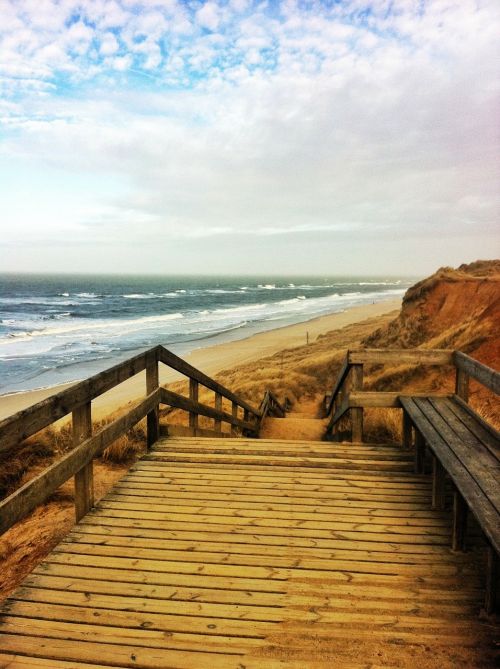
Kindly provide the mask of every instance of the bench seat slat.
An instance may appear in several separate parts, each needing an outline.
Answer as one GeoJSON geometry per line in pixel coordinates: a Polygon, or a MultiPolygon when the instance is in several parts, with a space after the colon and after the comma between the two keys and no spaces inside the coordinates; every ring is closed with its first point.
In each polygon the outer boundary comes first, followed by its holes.
{"type": "Polygon", "coordinates": [[[500,433],[491,426],[486,423],[483,419],[474,412],[472,408],[465,403],[462,399],[455,396],[449,404],[451,410],[486,447],[494,456],[500,459],[500,433]]]}
{"type": "MultiPolygon", "coordinates": [[[[463,425],[449,409],[446,403],[431,397],[425,407],[426,413],[436,429],[447,442],[470,474],[478,483],[484,493],[492,503],[500,515],[500,462],[489,450],[485,448],[482,442],[463,425]]],[[[417,406],[421,403],[416,400],[417,406]]]]}
{"type": "Polygon", "coordinates": [[[420,432],[430,448],[445,468],[467,503],[468,507],[475,516],[495,550],[500,554],[500,515],[479,485],[445,440],[436,430],[429,418],[412,397],[400,397],[400,402],[418,431],[420,432]]]}

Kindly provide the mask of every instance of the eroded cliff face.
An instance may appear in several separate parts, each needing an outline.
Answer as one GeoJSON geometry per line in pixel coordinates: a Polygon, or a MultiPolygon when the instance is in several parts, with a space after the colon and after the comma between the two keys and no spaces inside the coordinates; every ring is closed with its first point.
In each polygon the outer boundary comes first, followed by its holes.
{"type": "Polygon", "coordinates": [[[377,330],[362,342],[369,347],[398,347],[449,348],[461,350],[472,355],[486,364],[496,366],[500,358],[500,343],[498,337],[500,321],[500,260],[490,261],[478,261],[455,269],[442,267],[436,273],[411,287],[405,295],[399,316],[384,327],[377,330]]]}

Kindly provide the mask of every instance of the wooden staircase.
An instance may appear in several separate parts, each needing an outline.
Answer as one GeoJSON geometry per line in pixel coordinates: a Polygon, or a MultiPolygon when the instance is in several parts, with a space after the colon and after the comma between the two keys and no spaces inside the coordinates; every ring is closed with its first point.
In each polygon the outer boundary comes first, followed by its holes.
{"type": "Polygon", "coordinates": [[[429,478],[413,473],[411,454],[393,446],[258,439],[217,439],[176,437],[159,440],[33,572],[1,607],[0,668],[94,669],[98,667],[213,669],[268,669],[430,667],[438,669],[494,666],[495,626],[476,617],[482,598],[482,582],[476,562],[477,552],[453,553],[449,548],[450,514],[428,508],[431,494],[429,478]]]}

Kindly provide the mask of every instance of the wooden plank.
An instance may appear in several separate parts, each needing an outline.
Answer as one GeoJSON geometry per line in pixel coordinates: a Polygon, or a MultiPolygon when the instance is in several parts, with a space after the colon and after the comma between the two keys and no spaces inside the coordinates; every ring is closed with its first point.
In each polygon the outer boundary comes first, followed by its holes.
{"type": "Polygon", "coordinates": [[[68,414],[77,407],[88,402],[145,369],[146,365],[146,353],[141,353],[136,356],[114,366],[45,399],[5,419],[0,422],[0,451],[6,451],[20,442],[68,414]]]}
{"type": "Polygon", "coordinates": [[[453,511],[452,545],[452,550],[457,551],[461,551],[465,550],[465,543],[467,519],[467,505],[459,491],[455,490],[454,492],[453,511]]]}
{"type": "Polygon", "coordinates": [[[434,411],[431,415],[434,426],[448,443],[469,473],[477,482],[486,496],[491,502],[498,512],[500,522],[500,460],[496,457],[477,440],[471,432],[449,411],[449,407],[447,403],[429,399],[429,403],[434,411]]]}
{"type": "Polygon", "coordinates": [[[349,364],[410,364],[433,365],[449,365],[454,364],[453,350],[408,349],[362,349],[358,350],[350,350],[348,353],[349,364]]]}
{"type": "Polygon", "coordinates": [[[227,653],[244,654],[255,648],[262,646],[260,639],[235,637],[227,635],[219,635],[179,633],[172,633],[167,637],[163,631],[147,629],[132,630],[116,626],[107,626],[96,624],[59,621],[48,621],[31,618],[27,620],[18,616],[5,616],[2,622],[2,632],[7,633],[27,634],[33,636],[72,640],[76,642],[86,641],[91,637],[93,642],[104,643],[112,643],[129,646],[190,651],[202,651],[208,653],[227,653]]]}
{"type": "MultiPolygon", "coordinates": [[[[198,403],[199,397],[199,382],[191,378],[189,380],[189,397],[193,402],[198,403]]],[[[198,427],[198,413],[194,411],[189,411],[189,426],[192,430],[196,431],[198,427]]]]}
{"type": "Polygon", "coordinates": [[[81,641],[77,643],[71,640],[35,637],[37,636],[1,634],[0,641],[3,652],[9,652],[33,655],[53,660],[67,659],[72,661],[95,662],[101,662],[104,653],[108,656],[113,658],[113,664],[122,667],[132,668],[141,667],[145,669],[164,669],[169,666],[178,669],[190,669],[203,666],[208,659],[210,666],[214,669],[237,669],[240,655],[189,651],[181,651],[170,649],[150,649],[139,647],[130,647],[109,643],[103,644],[90,641],[81,641]]]}
{"type": "Polygon", "coordinates": [[[145,456],[144,461],[161,461],[194,463],[199,462],[205,462],[217,464],[221,462],[227,465],[249,464],[268,467],[283,466],[293,468],[297,467],[314,468],[328,468],[334,466],[338,468],[344,468],[353,470],[358,469],[362,470],[370,467],[373,471],[377,470],[388,471],[392,470],[400,472],[412,470],[411,462],[392,462],[388,460],[373,460],[338,458],[339,459],[316,457],[273,456],[269,457],[256,455],[202,454],[179,453],[171,451],[160,452],[156,451],[145,456]]]}
{"type": "MultiPolygon", "coordinates": [[[[146,354],[146,394],[149,395],[154,392],[159,388],[159,376],[158,349],[156,348],[146,354]]],[[[147,447],[150,448],[159,438],[160,427],[159,426],[159,403],[147,415],[147,447]]]]}
{"type": "Polygon", "coordinates": [[[461,398],[463,401],[467,402],[469,397],[469,384],[470,378],[468,374],[463,369],[457,368],[456,371],[455,392],[457,396],[461,398]]]}
{"type": "Polygon", "coordinates": [[[434,509],[441,510],[445,508],[446,496],[446,471],[437,457],[433,455],[433,467],[432,490],[432,506],[434,509]]]}
{"type": "Polygon", "coordinates": [[[457,368],[477,381],[493,392],[498,395],[500,394],[500,373],[478,361],[459,351],[455,351],[453,355],[453,361],[457,368]]]}
{"type": "Polygon", "coordinates": [[[486,577],[486,584],[484,605],[485,613],[488,615],[494,614],[498,607],[498,589],[500,572],[498,552],[490,545],[488,545],[487,552],[486,577]]]}
{"type": "Polygon", "coordinates": [[[231,401],[235,401],[238,405],[247,410],[253,415],[258,418],[260,417],[260,412],[247,402],[208,376],[168,350],[164,346],[159,346],[159,358],[161,362],[194,380],[198,381],[200,384],[213,391],[220,394],[227,399],[231,401]]]}
{"type": "MultiPolygon", "coordinates": [[[[99,508],[106,509],[137,510],[167,512],[174,510],[176,514],[194,515],[200,513],[204,513],[215,517],[220,516],[234,516],[240,518],[262,518],[289,519],[292,511],[294,519],[324,522],[330,522],[332,518],[332,511],[328,509],[319,509],[315,512],[308,508],[301,510],[295,504],[290,508],[279,510],[275,508],[268,508],[249,509],[235,506],[231,503],[230,508],[222,506],[214,506],[203,504],[189,506],[183,503],[175,504],[171,502],[163,503],[159,500],[148,501],[147,497],[130,497],[116,496],[112,498],[107,497],[99,503],[99,508]]],[[[399,516],[393,516],[389,513],[381,513],[375,516],[365,512],[361,514],[365,523],[372,523],[376,520],[386,525],[403,525],[407,527],[443,527],[442,518],[413,517],[409,514],[399,516]]],[[[342,513],[342,520],[351,520],[349,513],[342,513]]],[[[352,519],[359,523],[359,519],[352,519]]]]}
{"type": "Polygon", "coordinates": [[[228,635],[252,638],[261,638],[267,633],[271,632],[275,623],[238,619],[218,618],[199,615],[193,616],[184,616],[167,613],[132,611],[94,607],[91,603],[87,606],[76,606],[47,602],[43,608],[37,602],[26,600],[9,600],[8,606],[0,606],[5,609],[5,613],[44,620],[55,620],[94,623],[100,618],[102,624],[132,629],[154,629],[177,633],[189,633],[213,635],[228,635]]]}
{"type": "Polygon", "coordinates": [[[420,432],[417,429],[415,436],[415,453],[414,470],[415,474],[424,474],[425,464],[425,440],[420,432]]]}
{"type": "MultiPolygon", "coordinates": [[[[407,555],[420,557],[422,555],[442,555],[443,550],[448,551],[447,544],[433,541],[418,543],[392,542],[392,538],[387,535],[375,540],[369,536],[358,533],[355,537],[346,537],[342,532],[335,532],[329,536],[289,535],[284,542],[283,533],[275,534],[267,533],[263,534],[235,533],[229,528],[206,527],[202,530],[188,527],[158,529],[158,525],[146,522],[137,523],[128,519],[101,517],[98,522],[89,522],[83,519],[78,528],[87,527],[90,533],[98,530],[109,536],[135,536],[159,539],[168,542],[173,541],[185,541],[206,543],[223,542],[235,544],[237,548],[244,545],[281,546],[285,545],[295,549],[317,547],[335,551],[341,550],[361,552],[367,554],[373,551],[384,553],[391,552],[395,555],[407,555]]],[[[268,589],[259,585],[259,591],[268,589]]]]}
{"type": "MultiPolygon", "coordinates": [[[[399,398],[401,396],[401,392],[389,392],[366,391],[362,392],[353,392],[349,393],[349,402],[351,407],[378,408],[401,408],[401,404],[399,398]]],[[[431,396],[428,392],[422,392],[420,393],[412,393],[412,397],[416,397],[427,398],[431,396]]],[[[444,397],[449,397],[449,395],[437,394],[435,396],[439,398],[444,397]]]]}
{"type": "Polygon", "coordinates": [[[214,408],[196,401],[190,399],[164,388],[160,388],[160,402],[171,406],[212,418],[216,418],[237,426],[246,430],[253,431],[255,427],[253,423],[247,423],[242,420],[236,418],[224,411],[220,412],[214,408]]]}
{"type": "Polygon", "coordinates": [[[348,373],[350,370],[349,354],[347,354],[338,373],[337,378],[331,392],[328,403],[326,407],[326,416],[330,415],[332,411],[335,402],[340,389],[343,385],[348,373]]]}
{"type": "MultiPolygon", "coordinates": [[[[363,407],[356,408],[355,409],[350,397],[349,401],[351,408],[351,420],[352,426],[351,441],[359,443],[363,442],[363,407]]],[[[350,395],[357,392],[361,392],[363,387],[363,364],[352,364],[351,369],[351,386],[350,395]]]]}
{"type": "Polygon", "coordinates": [[[123,511],[102,509],[86,515],[88,522],[110,524],[109,521],[124,521],[138,527],[151,528],[156,523],[160,522],[171,531],[187,529],[186,530],[205,532],[212,531],[233,532],[237,534],[252,534],[257,532],[261,535],[330,538],[338,533],[343,537],[355,540],[363,538],[360,533],[364,533],[365,540],[384,541],[385,534],[390,532],[393,543],[404,542],[446,544],[449,536],[449,528],[434,527],[423,535],[417,528],[371,522],[363,523],[335,520],[330,523],[315,523],[311,521],[260,519],[239,519],[235,517],[213,517],[200,514],[188,518],[185,514],[123,511]]]}
{"type": "MultiPolygon", "coordinates": [[[[77,523],[94,505],[94,497],[93,464],[91,460],[76,472],[74,477],[75,497],[75,516],[77,523]]],[[[76,447],[92,436],[91,402],[88,402],[72,411],[72,429],[73,445],[76,447]]]]}
{"type": "MultiPolygon", "coordinates": [[[[149,536],[148,531],[142,532],[136,528],[104,527],[97,525],[81,525],[68,536],[68,541],[77,541],[83,544],[118,546],[137,546],[143,548],[157,548],[172,551],[188,551],[195,554],[205,552],[219,554],[290,557],[291,547],[295,546],[293,554],[296,559],[309,558],[320,558],[328,560],[360,560],[411,565],[445,565],[461,568],[468,559],[460,560],[453,554],[445,554],[442,550],[425,552],[395,552],[389,542],[376,544],[367,549],[364,542],[359,548],[355,542],[334,548],[300,541],[284,546],[278,543],[268,543],[264,541],[245,543],[239,542],[181,539],[166,539],[160,536],[149,536]]],[[[89,578],[79,574],[80,578],[89,578]]],[[[255,601],[250,598],[247,602],[255,601]]],[[[216,592],[213,596],[219,597],[216,592]]]]}
{"type": "Polygon", "coordinates": [[[413,429],[411,421],[407,413],[403,411],[402,426],[402,434],[403,448],[407,450],[411,450],[413,444],[412,443],[413,429]]]}
{"type": "Polygon", "coordinates": [[[220,416],[222,412],[222,395],[216,391],[215,396],[215,409],[219,417],[214,417],[214,430],[218,431],[222,431],[222,422],[220,416]]]}
{"type": "Polygon", "coordinates": [[[38,505],[44,502],[58,487],[86,465],[97,455],[101,453],[105,448],[139,421],[158,403],[159,391],[157,390],[139,403],[126,414],[108,425],[96,435],[86,440],[31,480],[21,487],[0,503],[0,533],[4,532],[10,527],[29,513],[38,505]]]}
{"type": "Polygon", "coordinates": [[[326,429],[326,434],[331,435],[334,427],[336,423],[340,420],[349,409],[350,405],[349,395],[343,399],[341,405],[337,409],[330,419],[326,429]]]}
{"type": "Polygon", "coordinates": [[[236,425],[234,421],[238,421],[238,405],[237,403],[233,401],[232,404],[232,415],[233,421],[231,425],[231,435],[236,437],[237,433],[236,425]]]}
{"type": "Polygon", "coordinates": [[[436,514],[431,510],[413,510],[407,508],[400,508],[396,505],[389,509],[385,506],[370,508],[367,502],[364,507],[353,503],[349,505],[327,500],[317,501],[315,497],[304,498],[296,497],[286,500],[276,497],[269,497],[264,500],[248,495],[237,495],[229,493],[209,496],[185,491],[180,500],[175,491],[139,490],[117,487],[114,491],[106,496],[106,502],[111,501],[127,503],[149,503],[153,504],[160,501],[165,505],[175,505],[178,510],[182,510],[186,508],[204,508],[225,509],[229,501],[232,509],[249,511],[256,510],[264,510],[274,513],[285,512],[289,514],[292,510],[301,513],[325,513],[332,514],[337,513],[346,516],[360,516],[402,518],[407,519],[422,518],[437,519],[436,514]]]}
{"type": "Polygon", "coordinates": [[[405,409],[409,414],[414,424],[425,438],[427,444],[435,455],[439,457],[441,463],[452,478],[456,486],[460,491],[468,505],[480,523],[483,529],[497,551],[500,552],[500,542],[498,518],[498,513],[492,503],[487,499],[477,481],[471,476],[458,457],[443,438],[436,430],[433,424],[428,417],[417,404],[418,400],[402,396],[401,401],[405,409]]]}
{"type": "Polygon", "coordinates": [[[500,432],[490,425],[460,398],[454,397],[447,403],[447,407],[467,428],[497,459],[500,458],[500,432]]]}

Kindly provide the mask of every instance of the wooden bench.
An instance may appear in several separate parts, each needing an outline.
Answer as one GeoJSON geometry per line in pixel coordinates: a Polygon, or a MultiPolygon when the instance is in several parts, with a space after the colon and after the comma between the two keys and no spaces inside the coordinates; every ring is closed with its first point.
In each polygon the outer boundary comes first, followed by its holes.
{"type": "Polygon", "coordinates": [[[445,505],[445,491],[446,475],[452,480],[454,488],[452,546],[453,550],[463,550],[468,510],[473,514],[484,532],[488,543],[488,561],[485,611],[492,614],[496,604],[496,588],[498,576],[498,557],[500,553],[500,435],[471,409],[462,398],[455,395],[448,397],[422,397],[400,396],[399,400],[404,411],[404,435],[406,446],[411,446],[411,430],[415,429],[415,471],[423,474],[425,446],[432,452],[433,466],[432,506],[442,510],[445,505]]]}

